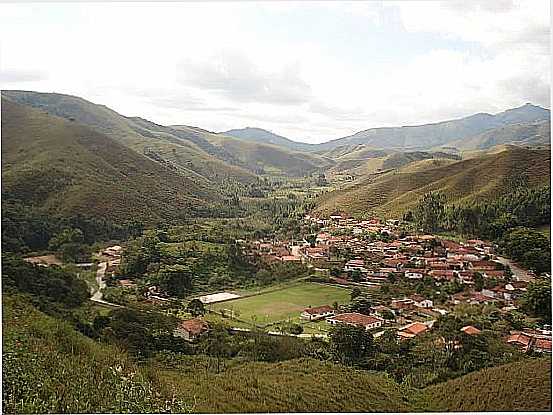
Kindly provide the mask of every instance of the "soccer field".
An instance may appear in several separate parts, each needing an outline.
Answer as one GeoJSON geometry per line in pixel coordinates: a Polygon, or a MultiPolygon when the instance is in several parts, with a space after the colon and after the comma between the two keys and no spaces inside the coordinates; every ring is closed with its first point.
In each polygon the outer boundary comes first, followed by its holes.
{"type": "Polygon", "coordinates": [[[350,290],[342,288],[306,282],[295,284],[283,289],[246,298],[238,299],[215,304],[211,306],[212,311],[231,310],[237,318],[244,321],[253,322],[263,325],[270,324],[274,322],[289,319],[295,321],[299,321],[299,316],[303,309],[310,307],[325,305],[331,305],[335,302],[342,304],[350,302],[350,290]]]}

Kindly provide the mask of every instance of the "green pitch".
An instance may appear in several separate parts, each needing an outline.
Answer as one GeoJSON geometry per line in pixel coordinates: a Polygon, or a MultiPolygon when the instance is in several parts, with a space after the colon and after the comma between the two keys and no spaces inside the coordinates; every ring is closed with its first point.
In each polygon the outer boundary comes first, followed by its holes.
{"type": "Polygon", "coordinates": [[[298,321],[300,314],[305,308],[326,305],[331,305],[335,302],[342,304],[350,302],[350,290],[342,288],[312,283],[299,283],[277,291],[270,292],[250,297],[218,303],[211,306],[212,311],[231,310],[237,318],[244,321],[255,322],[258,324],[270,324],[275,322],[289,319],[298,321]]]}

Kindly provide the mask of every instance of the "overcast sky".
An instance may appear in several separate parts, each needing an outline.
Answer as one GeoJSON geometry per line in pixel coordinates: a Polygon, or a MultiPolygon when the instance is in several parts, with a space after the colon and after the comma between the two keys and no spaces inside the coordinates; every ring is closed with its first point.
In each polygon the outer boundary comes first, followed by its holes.
{"type": "Polygon", "coordinates": [[[187,124],[215,131],[250,126],[264,128],[298,141],[322,142],[372,127],[420,124],[470,115],[476,112],[497,112],[529,102],[550,108],[550,8],[548,0],[502,0],[462,1],[312,2],[250,2],[200,3],[0,4],[0,87],[72,94],[109,107],[127,116],[140,116],[161,124],[187,124]]]}

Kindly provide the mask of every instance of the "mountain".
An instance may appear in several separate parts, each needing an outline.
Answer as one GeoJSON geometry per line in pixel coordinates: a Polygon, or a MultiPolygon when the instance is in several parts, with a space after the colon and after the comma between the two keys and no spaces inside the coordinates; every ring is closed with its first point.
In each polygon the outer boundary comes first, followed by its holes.
{"type": "Polygon", "coordinates": [[[92,128],[50,114],[42,110],[2,99],[2,201],[18,203],[65,215],[81,214],[122,222],[138,219],[150,224],[162,219],[169,220],[185,216],[194,216],[208,211],[211,205],[224,201],[219,193],[208,180],[202,177],[189,177],[182,174],[175,167],[151,160],[92,128]]]}
{"type": "Polygon", "coordinates": [[[139,117],[125,117],[105,106],[92,103],[81,98],[62,94],[33,92],[29,91],[2,91],[2,97],[11,101],[36,108],[51,114],[92,128],[140,154],[146,155],[153,160],[174,166],[184,175],[196,179],[201,179],[220,182],[228,178],[242,182],[255,182],[255,175],[243,167],[232,155],[225,153],[222,149],[212,145],[205,137],[206,133],[197,129],[179,130],[157,124],[139,117]]]}
{"type": "Polygon", "coordinates": [[[329,174],[348,175],[359,177],[391,170],[401,168],[415,162],[425,160],[460,160],[460,155],[443,152],[408,151],[386,150],[375,150],[362,145],[357,145],[355,149],[336,158],[337,164],[329,170],[329,174]]]}
{"type": "Polygon", "coordinates": [[[460,150],[481,149],[488,149],[501,144],[513,144],[535,146],[550,144],[550,132],[551,128],[549,119],[519,123],[496,128],[468,138],[451,142],[447,144],[460,150]]]}
{"type": "MultiPolygon", "coordinates": [[[[429,149],[472,137],[494,129],[516,124],[531,123],[550,120],[550,111],[546,109],[528,103],[520,107],[511,109],[494,115],[482,113],[459,119],[430,124],[411,126],[368,129],[346,137],[316,145],[316,151],[327,151],[340,146],[349,146],[361,144],[375,148],[386,149],[429,149]]],[[[543,137],[538,140],[549,143],[550,133],[542,130],[543,137]]],[[[510,140],[520,142],[521,138],[516,135],[511,135],[510,140]]]]}
{"type": "Polygon", "coordinates": [[[201,178],[221,183],[228,179],[244,183],[256,182],[256,174],[266,170],[274,174],[294,176],[309,174],[331,164],[319,155],[302,154],[286,147],[267,145],[253,141],[241,140],[233,144],[229,142],[229,137],[219,135],[203,129],[186,125],[164,126],[139,117],[125,117],[104,106],[95,104],[78,97],[60,94],[41,93],[26,91],[2,91],[2,96],[12,101],[44,110],[51,114],[91,127],[139,153],[145,155],[153,160],[170,165],[178,169],[182,174],[191,178],[201,178]]]}
{"type": "Polygon", "coordinates": [[[301,142],[297,142],[263,129],[247,127],[242,129],[234,129],[219,133],[222,135],[238,138],[242,139],[242,140],[254,142],[262,144],[271,144],[283,147],[291,150],[300,151],[306,151],[313,150],[317,147],[315,145],[301,142]]]}
{"type": "Polygon", "coordinates": [[[316,172],[321,172],[335,164],[333,159],[313,153],[296,151],[281,146],[270,144],[265,144],[222,135],[210,136],[209,141],[215,146],[219,147],[229,154],[236,158],[246,168],[258,174],[265,174],[284,175],[298,177],[309,175],[316,172]]]}
{"type": "Polygon", "coordinates": [[[431,191],[439,191],[445,194],[449,202],[462,203],[474,200],[489,200],[505,194],[508,189],[505,183],[513,177],[525,174],[528,178],[528,186],[537,186],[549,183],[550,177],[550,150],[533,150],[512,146],[501,152],[459,161],[434,168],[410,172],[394,170],[386,173],[370,175],[347,187],[324,194],[319,198],[315,212],[321,214],[329,214],[335,211],[345,212],[356,216],[377,215],[398,215],[413,207],[424,194],[431,191]]]}

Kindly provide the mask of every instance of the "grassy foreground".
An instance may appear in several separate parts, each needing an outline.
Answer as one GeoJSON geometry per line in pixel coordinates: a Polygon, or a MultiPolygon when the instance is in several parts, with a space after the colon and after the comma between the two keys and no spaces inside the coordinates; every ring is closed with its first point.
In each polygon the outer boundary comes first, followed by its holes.
{"type": "Polygon", "coordinates": [[[533,359],[480,371],[421,390],[406,390],[385,373],[364,371],[313,359],[298,359],[275,363],[254,362],[240,359],[222,361],[220,372],[216,369],[215,358],[169,354],[139,364],[122,351],[108,344],[96,342],[78,333],[67,323],[44,314],[33,307],[23,297],[3,295],[3,413],[149,413],[172,412],[214,413],[261,412],[388,412],[423,411],[530,411],[551,409],[551,359],[533,359]]]}
{"type": "Polygon", "coordinates": [[[526,360],[497,367],[484,369],[446,382],[428,387],[425,391],[426,401],[430,403],[430,409],[437,411],[460,411],[467,412],[487,410],[508,412],[521,411],[544,411],[551,412],[551,359],[537,359],[535,360],[526,360]]]}

